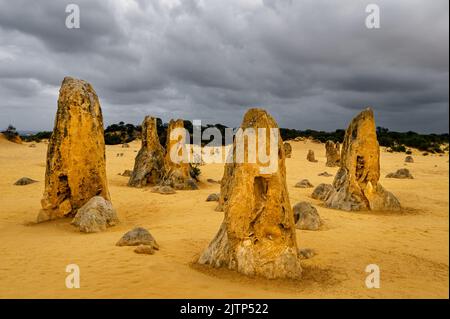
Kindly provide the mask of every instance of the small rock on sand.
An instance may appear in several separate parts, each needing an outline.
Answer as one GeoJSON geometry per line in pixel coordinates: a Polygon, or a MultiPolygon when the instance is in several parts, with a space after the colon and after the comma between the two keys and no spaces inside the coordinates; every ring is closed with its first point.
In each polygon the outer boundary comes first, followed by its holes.
{"type": "Polygon", "coordinates": [[[296,228],[304,230],[318,230],[322,224],[322,222],[316,208],[307,202],[299,202],[293,207],[294,219],[296,222],[296,228]]]}
{"type": "Polygon", "coordinates": [[[209,195],[206,200],[207,202],[214,201],[219,201],[220,194],[216,193],[213,193],[209,195]]]}
{"type": "Polygon", "coordinates": [[[405,179],[413,179],[413,177],[408,169],[404,168],[400,169],[399,169],[394,173],[390,173],[386,175],[386,178],[390,178],[405,179]]]}
{"type": "Polygon", "coordinates": [[[311,196],[312,198],[320,200],[325,201],[333,190],[333,186],[330,184],[321,183],[315,188],[311,196]]]}
{"type": "Polygon", "coordinates": [[[298,188],[310,188],[314,187],[309,181],[308,179],[304,179],[295,184],[295,187],[298,188]]]}
{"type": "Polygon", "coordinates": [[[329,177],[333,176],[333,174],[331,174],[325,171],[326,172],[319,173],[318,176],[329,177]]]}
{"type": "Polygon", "coordinates": [[[149,231],[142,227],[137,227],[124,234],[120,240],[116,244],[116,246],[137,246],[141,245],[150,246],[154,249],[158,250],[159,246],[154,238],[149,231]]]}
{"type": "Polygon", "coordinates": [[[175,194],[176,192],[172,187],[168,186],[156,186],[152,188],[152,192],[153,192],[161,194],[175,194]]]}
{"type": "Polygon", "coordinates": [[[34,183],[38,182],[37,181],[27,177],[23,177],[21,178],[14,183],[14,185],[21,186],[28,185],[34,183]]]}
{"type": "Polygon", "coordinates": [[[316,254],[315,250],[308,248],[302,248],[304,249],[299,249],[298,252],[301,259],[309,259],[316,255],[316,254]]]}
{"type": "Polygon", "coordinates": [[[113,207],[111,202],[107,200],[100,196],[94,196],[85,204],[78,210],[71,224],[79,228],[80,232],[93,233],[103,231],[108,227],[116,225],[119,222],[116,212],[113,207]]]}

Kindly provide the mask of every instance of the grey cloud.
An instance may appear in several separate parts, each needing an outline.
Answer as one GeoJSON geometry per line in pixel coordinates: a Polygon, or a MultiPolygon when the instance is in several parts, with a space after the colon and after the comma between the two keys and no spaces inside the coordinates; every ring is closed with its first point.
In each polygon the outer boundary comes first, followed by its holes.
{"type": "Polygon", "coordinates": [[[448,132],[448,0],[427,1],[423,0],[376,1],[381,8],[381,29],[369,30],[364,27],[366,1],[346,1],[234,0],[182,1],[168,0],[102,1],[0,0],[0,109],[4,115],[0,120],[0,127],[12,122],[21,129],[51,129],[55,111],[58,88],[64,76],[69,75],[90,80],[100,97],[106,124],[121,120],[139,124],[145,114],[153,114],[167,120],[171,118],[201,119],[205,122],[238,125],[246,108],[254,106],[266,107],[275,116],[281,126],[302,129],[306,128],[332,130],[345,127],[350,119],[358,110],[370,104],[375,110],[378,124],[394,130],[414,130],[422,132],[448,132]],[[81,11],[81,28],[76,31],[64,28],[65,6],[69,3],[79,4],[81,11]]]}

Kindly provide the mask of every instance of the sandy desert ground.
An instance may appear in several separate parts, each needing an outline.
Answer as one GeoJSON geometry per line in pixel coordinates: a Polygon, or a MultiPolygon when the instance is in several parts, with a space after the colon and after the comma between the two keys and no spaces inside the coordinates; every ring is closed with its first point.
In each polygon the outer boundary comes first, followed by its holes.
{"type": "Polygon", "coordinates": [[[418,152],[413,154],[416,163],[406,164],[415,178],[411,180],[385,179],[385,175],[404,166],[405,154],[381,152],[381,183],[398,197],[405,209],[403,213],[352,213],[322,208],[319,202],[310,197],[311,189],[294,188],[295,183],[306,177],[315,185],[323,182],[331,183],[334,177],[321,177],[317,174],[326,170],[335,175],[337,168],[325,168],[325,150],[323,144],[292,142],[293,149],[292,158],[287,159],[287,176],[291,205],[303,200],[313,202],[326,224],[321,231],[297,231],[298,246],[302,248],[313,248],[318,255],[303,261],[303,279],[299,281],[273,280],[246,277],[227,270],[215,270],[192,263],[215,235],[224,214],[213,211],[217,203],[204,201],[209,193],[219,192],[219,184],[207,183],[208,178],[218,180],[222,177],[223,164],[203,165],[199,191],[179,191],[172,196],[153,193],[147,189],[127,188],[127,178],[117,174],[132,168],[140,142],[135,140],[128,149],[119,146],[107,146],[106,151],[108,176],[112,200],[121,220],[121,225],[110,228],[105,233],[81,234],[70,223],[70,219],[34,224],[44,188],[45,161],[47,144],[38,142],[35,149],[0,139],[0,298],[449,298],[449,172],[448,155],[441,157],[435,155],[423,156],[418,152]],[[116,247],[115,243],[127,231],[136,226],[143,226],[150,230],[162,248],[152,256],[133,253],[133,247],[116,247]],[[78,263],[81,273],[81,289],[69,289],[65,288],[66,264],[78,263]],[[378,264],[381,270],[381,289],[368,289],[365,285],[367,264],[378,264]],[[25,175],[40,182],[25,186],[13,186],[14,182],[25,175]],[[308,149],[314,149],[318,163],[311,163],[305,160],[308,149]],[[116,153],[124,153],[124,157],[117,157],[116,153]]]}

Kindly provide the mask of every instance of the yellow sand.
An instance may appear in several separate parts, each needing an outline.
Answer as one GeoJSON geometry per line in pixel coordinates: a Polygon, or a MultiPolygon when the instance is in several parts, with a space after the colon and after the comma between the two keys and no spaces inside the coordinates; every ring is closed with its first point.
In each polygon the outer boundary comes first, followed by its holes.
{"type": "MultiPolygon", "coordinates": [[[[215,270],[191,264],[212,239],[219,227],[223,213],[215,212],[216,203],[204,201],[209,193],[219,192],[219,185],[207,183],[206,178],[221,179],[224,165],[216,164],[202,166],[201,185],[199,191],[179,191],[173,195],[154,194],[147,189],[134,189],[126,186],[128,178],[117,175],[127,169],[132,169],[139,142],[132,142],[130,148],[107,146],[107,170],[112,200],[122,222],[104,233],[92,234],[80,234],[70,224],[70,218],[34,225],[44,187],[45,162],[47,143],[37,143],[35,148],[28,147],[29,143],[19,145],[0,139],[0,298],[7,298],[445,298],[449,298],[449,229],[448,156],[423,156],[418,152],[414,154],[415,163],[407,165],[416,179],[411,180],[381,179],[382,185],[397,196],[407,211],[401,214],[377,213],[352,213],[322,208],[319,202],[310,198],[311,189],[300,189],[292,187],[301,179],[308,178],[315,186],[322,182],[331,183],[334,177],[321,177],[317,174],[325,170],[335,175],[337,168],[325,168],[325,149],[323,144],[292,142],[293,149],[292,158],[287,160],[287,181],[292,205],[304,199],[315,204],[326,224],[322,231],[297,231],[298,247],[315,249],[318,255],[303,262],[304,274],[302,281],[267,280],[259,278],[249,278],[227,270],[215,270]],[[161,246],[161,250],[152,255],[139,255],[133,252],[134,247],[116,247],[115,243],[127,231],[136,226],[147,227],[161,246]],[[369,289],[365,287],[365,267],[369,264],[378,264],[381,270],[381,289],[369,289]],[[72,263],[79,265],[81,272],[81,289],[69,289],[65,288],[66,266],[72,263]],[[24,176],[38,180],[38,183],[25,186],[13,186],[14,181],[24,176]],[[306,162],[307,149],[314,149],[318,163],[306,162]],[[116,153],[124,153],[124,157],[117,157],[116,153]]],[[[381,176],[404,166],[404,154],[391,154],[383,151],[381,161],[381,176]]]]}

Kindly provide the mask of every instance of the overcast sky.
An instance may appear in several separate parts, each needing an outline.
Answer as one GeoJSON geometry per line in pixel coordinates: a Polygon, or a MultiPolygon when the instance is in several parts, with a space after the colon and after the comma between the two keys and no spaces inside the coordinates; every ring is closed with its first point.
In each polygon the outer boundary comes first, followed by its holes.
{"type": "Polygon", "coordinates": [[[350,120],[359,110],[369,105],[375,109],[377,125],[400,131],[448,132],[449,94],[449,0],[395,0],[377,1],[339,0],[329,1],[307,0],[126,0],[69,0],[0,0],[0,130],[12,123],[20,130],[52,130],[60,84],[65,75],[90,81],[99,96],[106,124],[122,121],[139,124],[147,113],[167,121],[171,118],[201,119],[203,123],[221,123],[231,126],[239,125],[246,108],[257,106],[269,109],[281,127],[330,130],[345,128],[350,120]],[[81,12],[80,29],[67,29],[65,8],[68,3],[78,4],[81,12]],[[380,29],[369,29],[365,27],[366,7],[371,2],[380,6],[380,29]]]}

